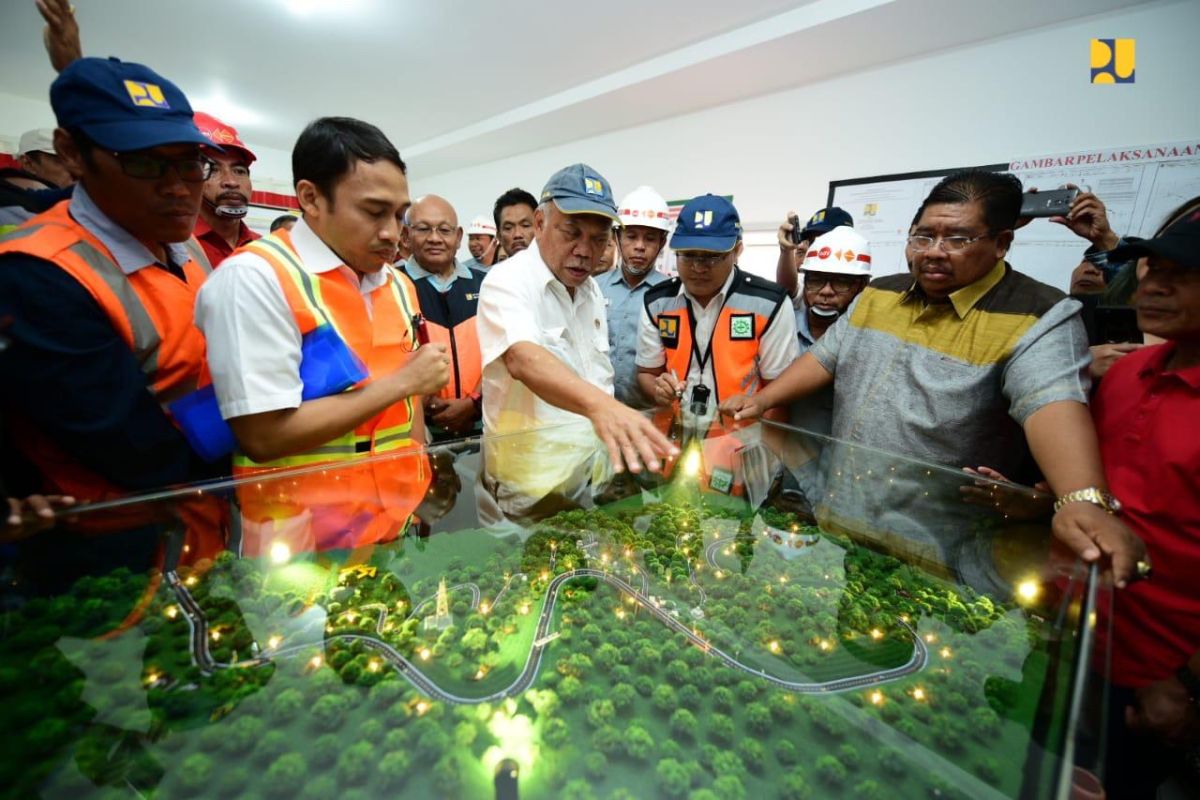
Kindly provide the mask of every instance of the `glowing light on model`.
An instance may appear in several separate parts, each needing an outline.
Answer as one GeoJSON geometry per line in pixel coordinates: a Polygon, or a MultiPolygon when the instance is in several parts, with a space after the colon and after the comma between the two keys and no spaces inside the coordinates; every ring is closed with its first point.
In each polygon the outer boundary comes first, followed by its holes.
{"type": "Polygon", "coordinates": [[[1021,581],[1017,584],[1016,591],[1017,597],[1020,602],[1027,603],[1032,603],[1036,601],[1040,595],[1041,591],[1041,587],[1037,581],[1033,579],[1026,579],[1021,581]]]}
{"type": "Polygon", "coordinates": [[[281,565],[289,561],[291,557],[291,551],[289,546],[285,543],[281,541],[276,541],[271,544],[269,551],[269,555],[271,560],[274,564],[281,565]]]}

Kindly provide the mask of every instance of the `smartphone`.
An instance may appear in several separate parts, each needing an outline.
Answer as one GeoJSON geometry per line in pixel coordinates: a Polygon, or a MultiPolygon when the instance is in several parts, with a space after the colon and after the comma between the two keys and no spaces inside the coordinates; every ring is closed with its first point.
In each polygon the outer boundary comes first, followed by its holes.
{"type": "Polygon", "coordinates": [[[1097,343],[1143,343],[1143,334],[1138,328],[1136,311],[1133,307],[1121,306],[1098,306],[1094,310],[1094,315],[1097,343]]]}
{"type": "Polygon", "coordinates": [[[1070,209],[1072,203],[1078,194],[1079,190],[1075,188],[1048,191],[1028,192],[1023,194],[1019,217],[1041,217],[1064,216],[1070,209]]]}
{"type": "Polygon", "coordinates": [[[792,243],[798,245],[802,240],[802,231],[800,222],[798,216],[794,214],[788,217],[788,222],[792,225],[792,230],[790,235],[792,243]]]}

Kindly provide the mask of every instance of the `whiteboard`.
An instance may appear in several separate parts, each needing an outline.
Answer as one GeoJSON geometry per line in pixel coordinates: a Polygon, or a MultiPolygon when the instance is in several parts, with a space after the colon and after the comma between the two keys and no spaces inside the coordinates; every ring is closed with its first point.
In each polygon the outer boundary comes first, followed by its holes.
{"type": "MultiPolygon", "coordinates": [[[[1026,157],[983,168],[1011,171],[1027,188],[1052,189],[1069,182],[1095,192],[1107,206],[1111,226],[1120,235],[1151,236],[1168,214],[1186,200],[1200,194],[1200,136],[1194,141],[1026,157]]],[[[883,275],[906,271],[904,241],[913,216],[930,189],[952,169],[928,172],[831,182],[828,204],[842,207],[854,217],[856,229],[872,243],[873,273],[883,275]]],[[[1065,291],[1071,274],[1089,243],[1062,226],[1039,218],[1017,232],[1008,260],[1017,270],[1065,291]]]]}

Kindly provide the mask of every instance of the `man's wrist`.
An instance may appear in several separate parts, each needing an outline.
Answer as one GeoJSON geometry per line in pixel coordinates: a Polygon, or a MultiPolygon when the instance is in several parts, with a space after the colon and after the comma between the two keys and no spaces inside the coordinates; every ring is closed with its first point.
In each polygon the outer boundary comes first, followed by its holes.
{"type": "Polygon", "coordinates": [[[1115,232],[1110,229],[1091,241],[1101,252],[1106,252],[1116,248],[1120,242],[1120,238],[1115,232]]]}
{"type": "Polygon", "coordinates": [[[1085,503],[1095,505],[1110,514],[1117,514],[1123,509],[1119,500],[1102,486],[1091,486],[1070,491],[1058,497],[1054,505],[1054,512],[1058,512],[1068,505],[1075,503],[1085,503]]]}

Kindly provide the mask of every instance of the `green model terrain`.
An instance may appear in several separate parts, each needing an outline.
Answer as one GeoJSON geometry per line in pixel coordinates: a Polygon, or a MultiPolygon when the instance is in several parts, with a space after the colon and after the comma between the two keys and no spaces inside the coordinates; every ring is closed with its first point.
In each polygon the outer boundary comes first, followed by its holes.
{"type": "Polygon", "coordinates": [[[282,564],[224,554],[166,578],[118,572],[80,581],[64,596],[30,601],[1,615],[0,718],[13,735],[0,755],[0,781],[18,796],[209,797],[233,798],[490,797],[498,763],[516,761],[522,797],[822,798],[1013,797],[1020,791],[1052,658],[1049,628],[1032,610],[990,599],[773,511],[751,514],[725,497],[680,505],[622,501],[602,510],[563,512],[540,524],[523,540],[472,530],[348,551],[297,554],[282,564]],[[431,626],[442,593],[451,619],[431,626]],[[584,568],[600,573],[558,577],[584,568]]]}

